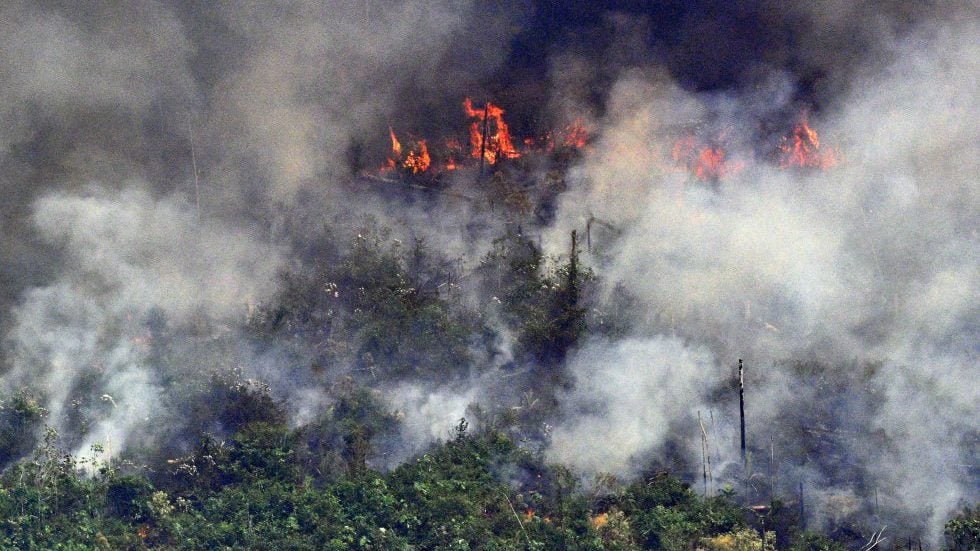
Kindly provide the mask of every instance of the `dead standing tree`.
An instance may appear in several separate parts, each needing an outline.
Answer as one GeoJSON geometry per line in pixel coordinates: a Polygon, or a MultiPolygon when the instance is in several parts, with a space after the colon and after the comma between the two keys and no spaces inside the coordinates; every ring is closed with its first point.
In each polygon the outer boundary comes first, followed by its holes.
{"type": "Polygon", "coordinates": [[[746,438],[745,413],[744,390],[744,378],[743,363],[742,359],[739,359],[738,369],[739,375],[739,396],[740,418],[740,447],[741,457],[743,464],[743,468],[747,469],[746,438]]]}
{"type": "Polygon", "coordinates": [[[489,133],[489,112],[490,102],[488,98],[485,102],[481,143],[479,177],[481,180],[484,176],[484,166],[486,155],[486,149],[489,133]]]}

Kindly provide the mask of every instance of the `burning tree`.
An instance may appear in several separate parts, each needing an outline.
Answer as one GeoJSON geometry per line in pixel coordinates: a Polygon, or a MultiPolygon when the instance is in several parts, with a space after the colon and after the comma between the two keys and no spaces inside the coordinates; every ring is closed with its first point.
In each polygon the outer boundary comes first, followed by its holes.
{"type": "Polygon", "coordinates": [[[838,156],[833,149],[821,148],[821,143],[817,132],[809,125],[807,113],[803,113],[789,136],[783,137],[782,142],[779,147],[780,155],[779,163],[781,168],[793,168],[791,167],[826,169],[838,165],[838,156]]]}
{"type": "Polygon", "coordinates": [[[483,160],[492,165],[501,159],[508,159],[519,158],[521,155],[514,146],[507,123],[503,120],[504,110],[498,106],[488,101],[482,109],[474,109],[471,98],[467,97],[463,103],[464,112],[468,118],[475,119],[470,123],[469,132],[471,157],[483,160]]]}

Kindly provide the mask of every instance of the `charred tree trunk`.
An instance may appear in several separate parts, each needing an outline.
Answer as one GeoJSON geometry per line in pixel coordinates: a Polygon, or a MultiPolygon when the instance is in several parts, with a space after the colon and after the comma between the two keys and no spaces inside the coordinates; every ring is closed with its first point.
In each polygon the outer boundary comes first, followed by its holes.
{"type": "Polygon", "coordinates": [[[484,167],[487,143],[489,132],[489,108],[490,102],[486,99],[483,121],[482,138],[481,143],[479,176],[482,178],[484,175],[484,167]]]}
{"type": "Polygon", "coordinates": [[[746,438],[745,415],[744,392],[744,383],[743,364],[742,359],[739,359],[739,394],[740,416],[740,447],[741,457],[743,464],[743,468],[746,464],[746,438]]]}

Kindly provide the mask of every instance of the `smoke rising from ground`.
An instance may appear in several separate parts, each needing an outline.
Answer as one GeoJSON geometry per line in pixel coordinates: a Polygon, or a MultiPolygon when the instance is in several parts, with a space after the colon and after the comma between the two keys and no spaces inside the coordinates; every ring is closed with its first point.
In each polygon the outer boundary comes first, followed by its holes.
{"type": "MultiPolygon", "coordinates": [[[[304,217],[328,213],[351,198],[324,182],[341,181],[352,174],[350,149],[395,117],[411,90],[436,93],[429,75],[437,71],[462,85],[500,64],[511,14],[504,8],[491,18],[473,3],[381,2],[257,4],[246,8],[232,2],[193,8],[142,2],[119,8],[92,3],[12,2],[2,7],[0,70],[4,127],[0,136],[2,243],[0,314],[5,340],[3,386],[39,385],[46,393],[45,404],[56,420],[69,406],[77,385],[112,407],[95,414],[106,418],[88,432],[85,444],[110,437],[121,450],[129,430],[153,416],[158,390],[139,333],[148,321],[162,316],[170,326],[224,327],[235,334],[247,307],[270,296],[277,271],[291,265],[289,245],[306,240],[304,217]],[[479,20],[480,37],[471,38],[479,20]]],[[[278,369],[258,360],[253,369],[275,378],[278,369]]],[[[457,98],[459,90],[438,91],[457,98]]],[[[364,204],[365,211],[385,209],[364,204]]]]}
{"type": "MultiPolygon", "coordinates": [[[[881,508],[938,524],[976,489],[977,437],[978,235],[977,85],[980,29],[967,8],[942,16],[931,3],[883,2],[666,2],[650,13],[629,3],[596,3],[578,13],[540,1],[491,9],[475,2],[396,1],[174,4],[132,1],[125,6],[14,0],[0,8],[0,326],[0,370],[4,391],[32,384],[43,389],[45,405],[79,452],[106,441],[118,452],[170,410],[160,394],[167,380],[214,365],[205,342],[237,342],[246,310],[276,292],[276,273],[308,262],[315,226],[347,228],[365,213],[474,264],[502,222],[480,207],[436,200],[423,207],[367,196],[342,183],[383,157],[387,125],[422,134],[458,125],[461,97],[497,96],[517,121],[584,118],[598,130],[589,154],[572,172],[555,216],[541,228],[546,249],[565,254],[568,232],[596,217],[618,228],[585,256],[600,270],[606,299],[625,291],[636,307],[617,314],[630,333],[624,341],[588,340],[566,362],[575,384],[562,394],[547,454],[584,470],[635,474],[670,451],[696,464],[700,450],[695,414],[715,410],[721,465],[737,464],[730,386],[737,357],[749,365],[749,418],[755,447],[772,436],[789,449],[792,429],[824,423],[871,437],[842,440],[841,465],[863,478],[856,489],[835,478],[824,460],[786,459],[786,485],[800,478],[828,496],[881,494],[881,508]],[[702,121],[748,168],[716,185],[698,183],[668,160],[677,133],[702,121]],[[811,120],[826,145],[840,150],[842,164],[829,172],[779,170],[766,156],[802,104],[814,104],[811,120]],[[154,358],[145,338],[159,324],[192,342],[177,360],[154,358]],[[824,365],[818,376],[789,366],[796,360],[824,365]],[[856,388],[833,387],[835,378],[856,388]]],[[[465,387],[409,382],[384,384],[390,403],[402,411],[407,439],[425,442],[444,437],[471,403],[519,394],[483,375],[465,387]]],[[[258,358],[239,350],[233,358],[293,402],[288,406],[301,423],[327,398],[276,349],[258,358]]],[[[509,330],[495,327],[506,363],[511,359],[509,330]]]]}
{"type": "MultiPolygon", "coordinates": [[[[13,312],[13,327],[8,336],[11,369],[5,373],[4,382],[14,388],[36,385],[49,390],[47,405],[55,422],[65,416],[72,400],[85,399],[83,387],[92,385],[108,406],[107,417],[90,430],[80,451],[87,451],[90,444],[109,441],[121,451],[131,430],[150,423],[156,415],[160,391],[156,381],[165,374],[155,373],[148,361],[150,347],[147,322],[151,317],[164,318],[171,326],[184,327],[209,320],[229,324],[242,315],[248,303],[268,295],[281,259],[277,250],[261,243],[244,230],[215,227],[197,218],[190,206],[176,198],[155,200],[145,191],[132,188],[112,197],[95,188],[87,195],[52,194],[38,200],[32,219],[42,239],[63,252],[62,272],[50,284],[30,289],[13,312]]],[[[164,366],[179,371],[182,366],[164,366]]]]}
{"type": "MultiPolygon", "coordinates": [[[[861,363],[879,366],[860,383],[874,387],[874,403],[839,403],[828,417],[797,420],[803,423],[834,422],[864,427],[869,433],[844,448],[845,462],[856,463],[887,505],[931,520],[932,537],[951,510],[976,495],[977,480],[967,472],[976,459],[977,343],[977,159],[970,153],[980,137],[973,122],[980,113],[980,103],[966,91],[976,83],[979,27],[967,20],[923,26],[916,34],[889,44],[891,64],[871,67],[838,103],[841,108],[823,112],[816,123],[824,144],[839,144],[845,160],[839,168],[825,172],[781,171],[769,164],[754,165],[712,189],[708,184],[694,184],[666,162],[671,130],[689,119],[714,115],[733,128],[750,128],[753,96],[718,97],[687,94],[661,75],[635,71],[624,75],[613,87],[596,154],[580,168],[580,186],[564,196],[553,238],[559,251],[570,227],[582,227],[591,214],[620,226],[624,234],[603,250],[608,289],[625,288],[643,305],[632,329],[653,348],[670,334],[694,349],[707,348],[714,356],[705,370],[671,368],[691,351],[683,348],[659,359],[634,342],[619,346],[610,362],[607,344],[587,346],[570,365],[585,388],[593,388],[599,371],[615,389],[643,388],[651,378],[686,389],[660,397],[625,390],[591,395],[608,414],[595,423],[592,415],[574,416],[556,428],[553,456],[585,468],[629,472],[632,460],[678,436],[648,428],[641,439],[614,438],[621,447],[614,458],[574,449],[568,442],[586,442],[654,407],[671,420],[691,419],[691,410],[719,388],[729,388],[737,357],[747,359],[749,423],[758,446],[789,423],[807,391],[780,361],[810,358],[841,369],[858,369],[861,363]]],[[[692,462],[698,460],[697,433],[690,431],[692,462]]],[[[732,156],[755,157],[753,149],[734,150],[732,156]]],[[[737,411],[729,400],[729,427],[737,411]]]]}

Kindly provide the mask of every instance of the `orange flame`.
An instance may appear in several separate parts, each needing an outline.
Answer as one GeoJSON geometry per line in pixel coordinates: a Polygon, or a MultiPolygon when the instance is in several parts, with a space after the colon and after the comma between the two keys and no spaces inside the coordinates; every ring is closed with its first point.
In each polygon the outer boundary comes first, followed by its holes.
{"type": "Polygon", "coordinates": [[[445,144],[447,153],[447,157],[444,166],[445,170],[450,171],[455,170],[459,168],[459,162],[456,158],[462,154],[462,146],[456,138],[446,139],[445,144]]]}
{"type": "Polygon", "coordinates": [[[471,98],[467,97],[463,103],[464,113],[470,118],[476,119],[470,125],[469,132],[470,136],[471,156],[478,159],[482,156],[491,165],[503,158],[512,159],[521,156],[513,144],[508,127],[503,118],[505,111],[489,101],[483,109],[474,109],[471,98]],[[486,144],[484,144],[484,133],[486,133],[486,144]]]}
{"type": "Polygon", "coordinates": [[[379,168],[383,172],[388,172],[400,167],[409,170],[414,174],[421,172],[425,172],[431,164],[431,159],[425,139],[415,143],[415,148],[409,150],[407,154],[403,158],[403,148],[395,133],[391,127],[389,127],[389,132],[392,145],[392,156],[379,168]]]}
{"type": "Polygon", "coordinates": [[[431,163],[431,160],[425,140],[421,140],[417,143],[418,147],[418,151],[410,151],[403,162],[403,166],[415,173],[427,171],[431,163]]]}
{"type": "MultiPolygon", "coordinates": [[[[469,138],[468,148],[455,138],[446,139],[443,147],[436,145],[432,154],[426,140],[414,140],[403,145],[390,125],[389,134],[391,145],[391,156],[377,169],[383,173],[399,170],[416,174],[427,172],[455,171],[465,165],[468,159],[480,159],[482,154],[483,160],[492,165],[503,159],[519,158],[524,154],[517,148],[504,117],[505,110],[489,101],[481,108],[474,107],[472,100],[468,97],[463,100],[464,113],[471,119],[468,126],[469,138]]],[[[523,151],[555,151],[556,145],[579,149],[587,146],[589,135],[582,120],[577,119],[565,128],[555,133],[547,132],[540,136],[523,138],[523,151]]]]}
{"type": "Polygon", "coordinates": [[[604,512],[595,516],[591,518],[591,523],[594,529],[599,529],[608,524],[608,513],[604,512]]]}
{"type": "Polygon", "coordinates": [[[578,149],[585,148],[589,138],[588,133],[581,119],[577,119],[565,129],[565,135],[563,143],[566,147],[572,147],[578,149]]]}
{"type": "Polygon", "coordinates": [[[719,146],[699,145],[693,136],[689,136],[676,141],[671,152],[671,156],[675,162],[685,167],[701,180],[710,181],[718,181],[736,173],[744,167],[744,163],[737,161],[728,161],[726,151],[719,146]]]}
{"type": "Polygon", "coordinates": [[[393,130],[390,126],[389,128],[390,137],[392,144],[392,152],[396,158],[400,158],[402,153],[402,147],[393,130]]]}
{"type": "Polygon", "coordinates": [[[801,115],[800,121],[794,128],[791,135],[783,138],[780,148],[780,167],[785,168],[793,167],[827,169],[837,165],[838,161],[837,154],[831,149],[821,149],[820,139],[816,131],[809,126],[807,114],[805,113],[801,115]]]}

